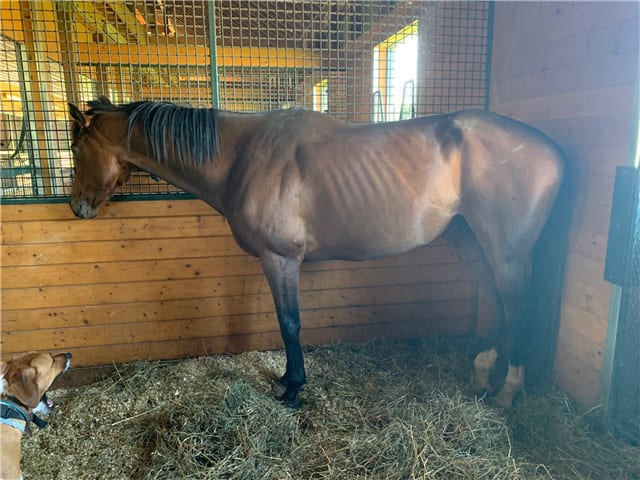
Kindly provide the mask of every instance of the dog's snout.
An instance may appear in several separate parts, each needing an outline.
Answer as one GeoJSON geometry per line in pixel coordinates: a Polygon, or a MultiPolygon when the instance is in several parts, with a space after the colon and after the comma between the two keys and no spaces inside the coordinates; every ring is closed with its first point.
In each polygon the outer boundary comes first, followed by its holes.
{"type": "Polygon", "coordinates": [[[65,353],[58,354],[63,357],[65,361],[64,371],[65,371],[70,367],[72,356],[72,354],[67,352],[63,352],[65,353]]]}

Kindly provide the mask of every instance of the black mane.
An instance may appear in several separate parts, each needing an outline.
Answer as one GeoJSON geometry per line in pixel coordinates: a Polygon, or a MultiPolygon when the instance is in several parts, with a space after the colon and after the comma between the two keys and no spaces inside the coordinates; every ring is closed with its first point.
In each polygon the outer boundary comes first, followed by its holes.
{"type": "Polygon", "coordinates": [[[216,125],[216,111],[212,109],[187,107],[165,102],[158,102],[142,101],[119,105],[112,104],[105,96],[90,102],[88,114],[95,114],[103,112],[125,112],[128,116],[127,126],[128,130],[128,141],[130,143],[134,129],[138,126],[143,133],[149,154],[156,160],[161,163],[177,162],[183,165],[202,165],[213,161],[218,151],[218,137],[216,125]]]}

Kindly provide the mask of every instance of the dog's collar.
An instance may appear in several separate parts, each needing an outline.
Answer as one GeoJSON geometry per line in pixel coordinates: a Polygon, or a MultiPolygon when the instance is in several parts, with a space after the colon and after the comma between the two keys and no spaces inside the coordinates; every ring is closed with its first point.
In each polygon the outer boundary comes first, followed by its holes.
{"type": "Polygon", "coordinates": [[[8,399],[0,399],[0,424],[4,424],[17,429],[23,433],[26,431],[29,432],[29,423],[32,422],[40,428],[44,428],[47,424],[47,422],[39,418],[28,409],[21,406],[20,402],[15,402],[8,399]],[[17,421],[26,422],[23,424],[17,421]]]}
{"type": "Polygon", "coordinates": [[[26,431],[29,423],[31,420],[31,416],[29,412],[10,400],[2,399],[0,402],[0,424],[7,425],[17,429],[22,433],[26,431]]]}

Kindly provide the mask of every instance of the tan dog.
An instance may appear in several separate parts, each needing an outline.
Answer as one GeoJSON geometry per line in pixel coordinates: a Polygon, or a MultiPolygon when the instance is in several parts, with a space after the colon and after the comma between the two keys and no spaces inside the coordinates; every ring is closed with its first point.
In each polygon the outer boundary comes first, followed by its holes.
{"type": "Polygon", "coordinates": [[[0,402],[2,409],[0,424],[0,480],[13,480],[22,479],[20,466],[21,456],[21,438],[23,433],[29,430],[29,424],[31,420],[39,426],[47,424],[36,417],[34,413],[47,413],[50,405],[45,396],[46,392],[56,378],[61,374],[66,371],[70,364],[71,354],[67,353],[56,354],[32,352],[12,359],[8,363],[0,362],[0,402]]]}

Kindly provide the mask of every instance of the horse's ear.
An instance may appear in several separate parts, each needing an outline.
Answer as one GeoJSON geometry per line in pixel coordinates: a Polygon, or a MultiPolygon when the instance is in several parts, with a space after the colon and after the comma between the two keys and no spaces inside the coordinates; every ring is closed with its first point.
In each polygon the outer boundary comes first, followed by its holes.
{"type": "Polygon", "coordinates": [[[90,123],[90,119],[84,114],[72,103],[68,103],[69,107],[69,111],[72,118],[74,120],[82,127],[88,127],[90,123]]]}
{"type": "Polygon", "coordinates": [[[113,105],[113,104],[108,97],[104,95],[100,95],[98,98],[99,102],[108,105],[113,105]]]}

